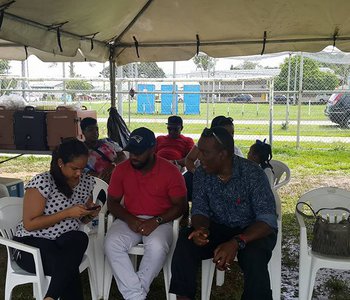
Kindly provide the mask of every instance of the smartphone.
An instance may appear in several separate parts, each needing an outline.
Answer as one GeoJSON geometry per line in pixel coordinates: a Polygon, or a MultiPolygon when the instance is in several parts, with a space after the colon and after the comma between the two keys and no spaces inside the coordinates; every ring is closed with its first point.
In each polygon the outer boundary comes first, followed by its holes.
{"type": "Polygon", "coordinates": [[[93,207],[86,208],[87,210],[92,211],[100,208],[102,206],[98,205],[97,206],[93,206],[93,207]]]}

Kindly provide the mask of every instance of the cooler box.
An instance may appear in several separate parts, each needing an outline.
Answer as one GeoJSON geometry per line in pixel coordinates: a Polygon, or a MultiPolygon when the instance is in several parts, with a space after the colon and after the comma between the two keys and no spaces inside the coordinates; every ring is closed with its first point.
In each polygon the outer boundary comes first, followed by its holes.
{"type": "Polygon", "coordinates": [[[0,106],[0,149],[16,149],[15,143],[14,140],[14,128],[13,124],[14,122],[13,115],[15,111],[13,110],[7,110],[4,106],[0,106]]]}
{"type": "Polygon", "coordinates": [[[52,150],[61,143],[62,139],[70,137],[75,137],[81,140],[85,140],[84,139],[80,126],[81,120],[87,117],[91,117],[97,119],[97,115],[95,110],[89,110],[85,107],[79,110],[74,109],[62,106],[58,106],[56,111],[52,111],[47,113],[47,137],[49,149],[52,150]]]}
{"type": "Polygon", "coordinates": [[[36,110],[34,107],[28,106],[22,111],[16,111],[14,114],[14,133],[16,149],[23,150],[48,150],[47,142],[47,138],[46,117],[47,112],[45,111],[36,110]]]}
{"type": "Polygon", "coordinates": [[[11,178],[0,177],[0,198],[3,197],[9,196],[14,197],[23,197],[24,195],[24,185],[23,181],[19,179],[11,178]]]}

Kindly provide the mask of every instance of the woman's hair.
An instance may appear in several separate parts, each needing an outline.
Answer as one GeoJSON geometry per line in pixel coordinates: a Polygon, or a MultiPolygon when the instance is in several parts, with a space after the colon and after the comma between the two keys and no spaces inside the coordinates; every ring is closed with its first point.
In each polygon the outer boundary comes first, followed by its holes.
{"type": "Polygon", "coordinates": [[[216,117],[212,120],[210,128],[217,127],[223,127],[228,125],[232,125],[233,127],[233,119],[230,117],[226,117],[221,115],[216,117]]]}
{"type": "Polygon", "coordinates": [[[256,143],[251,146],[251,150],[253,153],[253,154],[258,156],[259,158],[261,167],[264,169],[268,167],[272,169],[272,167],[269,162],[272,158],[272,152],[271,145],[267,144],[264,139],[264,141],[256,140],[256,143]]]}
{"type": "Polygon", "coordinates": [[[50,167],[50,173],[54,180],[59,191],[63,194],[69,198],[72,196],[73,192],[72,188],[68,185],[67,181],[60,168],[58,164],[58,160],[61,159],[64,164],[71,162],[75,159],[81,156],[88,156],[88,149],[83,142],[80,141],[75,138],[72,138],[65,140],[53,151],[52,156],[50,167]]]}

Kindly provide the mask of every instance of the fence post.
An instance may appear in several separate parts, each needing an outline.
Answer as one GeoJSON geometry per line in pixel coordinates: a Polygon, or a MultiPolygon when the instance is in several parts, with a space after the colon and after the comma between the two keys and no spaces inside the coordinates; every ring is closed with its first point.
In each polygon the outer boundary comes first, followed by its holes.
{"type": "Polygon", "coordinates": [[[66,85],[66,80],[65,82],[66,75],[65,68],[65,64],[63,61],[62,65],[63,79],[64,79],[63,82],[63,89],[64,93],[63,91],[64,104],[66,105],[67,100],[66,85]]]}
{"type": "Polygon", "coordinates": [[[290,84],[291,66],[291,53],[289,53],[288,64],[288,71],[287,92],[286,109],[286,128],[288,128],[289,122],[289,107],[290,89],[290,84]]]}
{"type": "Polygon", "coordinates": [[[299,85],[298,101],[298,105],[297,124],[297,138],[296,147],[299,148],[300,146],[300,130],[301,112],[301,101],[303,85],[303,53],[301,52],[300,60],[299,85]]]}
{"type": "Polygon", "coordinates": [[[177,114],[176,105],[176,100],[177,96],[176,91],[176,79],[175,81],[176,73],[176,63],[177,62],[173,61],[173,79],[172,96],[172,105],[171,110],[173,115],[175,115],[177,114]]]}
{"type": "Polygon", "coordinates": [[[269,97],[269,141],[272,148],[273,142],[273,107],[274,89],[274,80],[273,78],[270,82],[269,97]]]}

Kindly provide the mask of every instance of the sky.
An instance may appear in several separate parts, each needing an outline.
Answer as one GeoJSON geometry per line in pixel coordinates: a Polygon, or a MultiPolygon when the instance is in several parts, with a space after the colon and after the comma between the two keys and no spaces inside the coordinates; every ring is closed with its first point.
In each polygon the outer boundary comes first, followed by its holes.
{"type": "MultiPolygon", "coordinates": [[[[243,63],[244,59],[256,62],[263,66],[277,67],[282,63],[287,54],[268,55],[260,56],[260,55],[241,58],[243,57],[233,58],[225,58],[217,59],[215,70],[220,71],[229,70],[231,65],[236,66],[243,63]]],[[[27,61],[29,72],[29,77],[36,78],[63,78],[63,67],[61,62],[54,65],[51,63],[44,63],[34,56],[30,56],[27,61]]],[[[74,63],[74,67],[75,73],[80,75],[83,77],[95,78],[99,76],[103,68],[108,66],[108,62],[104,64],[92,62],[94,63],[82,62],[84,63],[74,63]]],[[[176,73],[181,74],[191,72],[196,70],[196,67],[192,60],[187,61],[180,61],[176,62],[176,73]]],[[[10,74],[21,76],[21,62],[17,61],[11,61],[10,64],[11,67],[10,74]]],[[[161,67],[165,73],[170,76],[173,72],[173,62],[158,62],[159,67],[161,67]]],[[[68,63],[66,63],[66,77],[69,73],[68,68],[68,63]]]]}

